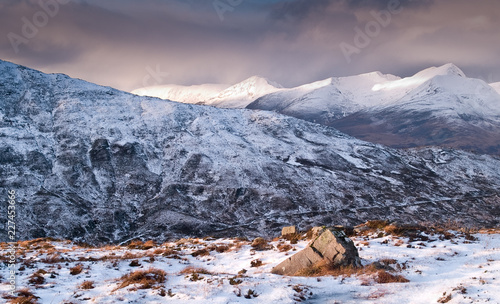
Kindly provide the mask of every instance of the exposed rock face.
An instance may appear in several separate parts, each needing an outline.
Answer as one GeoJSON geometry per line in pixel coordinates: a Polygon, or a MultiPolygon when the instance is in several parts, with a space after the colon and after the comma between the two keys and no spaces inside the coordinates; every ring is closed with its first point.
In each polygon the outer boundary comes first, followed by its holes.
{"type": "Polygon", "coordinates": [[[349,266],[358,267],[362,266],[361,263],[358,252],[352,241],[341,231],[333,231],[329,229],[325,229],[317,238],[313,240],[309,246],[279,264],[273,268],[272,273],[283,275],[295,275],[301,271],[311,267],[320,262],[325,262],[326,265],[339,266],[349,266]]]}
{"type": "MultiPolygon", "coordinates": [[[[9,190],[17,191],[17,238],[54,237],[94,243],[120,242],[132,238],[164,240],[175,237],[212,235],[221,236],[245,235],[249,237],[276,235],[286,223],[308,226],[333,223],[355,225],[370,219],[381,218],[408,222],[458,220],[464,225],[497,226],[500,215],[500,200],[497,195],[500,188],[499,158],[441,149],[399,151],[353,139],[331,128],[272,113],[196,106],[137,96],[60,75],[48,75],[0,60],[0,196],[6,198],[9,190]]],[[[5,220],[0,222],[0,241],[7,241],[5,220]]],[[[0,210],[7,210],[7,199],[1,199],[0,210]]]]}

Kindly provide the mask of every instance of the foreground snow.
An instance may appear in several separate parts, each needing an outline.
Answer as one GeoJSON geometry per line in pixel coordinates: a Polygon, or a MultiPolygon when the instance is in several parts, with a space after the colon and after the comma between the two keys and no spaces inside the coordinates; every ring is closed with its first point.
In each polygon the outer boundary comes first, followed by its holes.
{"type": "MultiPolygon", "coordinates": [[[[306,240],[291,245],[293,249],[287,252],[280,252],[276,246],[284,247],[289,241],[277,240],[270,243],[275,247],[271,250],[254,251],[249,242],[233,239],[188,239],[156,246],[150,249],[132,249],[122,246],[110,246],[99,248],[83,248],[70,242],[38,241],[19,244],[18,259],[18,288],[27,287],[38,299],[39,303],[165,303],[248,303],[294,303],[298,302],[317,303],[436,303],[440,298],[442,303],[451,293],[451,299],[446,303],[500,303],[500,234],[474,234],[477,240],[471,241],[457,234],[449,240],[437,235],[429,236],[429,241],[417,241],[391,236],[379,237],[376,233],[370,236],[359,236],[353,237],[364,265],[386,259],[394,259],[391,265],[397,273],[409,279],[409,283],[377,284],[370,274],[348,276],[296,277],[284,277],[270,274],[271,268],[288,256],[308,245],[306,240]],[[133,284],[120,289],[122,275],[132,272],[152,268],[166,271],[166,281],[145,289],[133,284]],[[35,285],[28,282],[39,269],[45,270],[43,283],[35,285]],[[83,265],[83,271],[75,275],[70,275],[70,269],[79,264],[83,265]],[[85,290],[80,287],[84,281],[92,281],[94,288],[85,290]],[[260,260],[263,265],[259,267],[251,267],[251,261],[260,260]],[[136,259],[141,266],[131,267],[131,262],[136,259]],[[203,256],[204,248],[211,250],[208,255],[203,256]],[[195,251],[200,255],[192,256],[195,251]]],[[[6,279],[1,279],[0,291],[5,296],[9,286],[6,279]]],[[[2,276],[6,278],[8,269],[2,263],[2,276]]],[[[8,247],[4,243],[2,250],[8,247]]]]}

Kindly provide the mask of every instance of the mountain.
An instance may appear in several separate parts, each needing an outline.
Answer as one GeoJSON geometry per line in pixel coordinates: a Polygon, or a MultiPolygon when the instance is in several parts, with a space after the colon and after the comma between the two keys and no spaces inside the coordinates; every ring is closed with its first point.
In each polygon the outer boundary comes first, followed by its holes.
{"type": "Polygon", "coordinates": [[[142,96],[158,97],[158,98],[171,100],[191,104],[202,103],[219,94],[220,92],[229,87],[229,85],[219,84],[205,84],[201,85],[193,85],[189,86],[175,85],[164,85],[148,87],[137,89],[131,92],[134,94],[142,96]]]}
{"type": "Polygon", "coordinates": [[[409,92],[402,98],[395,103],[383,105],[360,111],[335,121],[329,124],[348,134],[358,138],[398,148],[418,147],[431,145],[458,148],[481,153],[494,154],[500,154],[500,95],[486,83],[481,80],[467,78],[462,75],[451,74],[434,76],[409,92]]]}
{"type": "MultiPolygon", "coordinates": [[[[13,189],[16,193],[16,234],[19,239],[53,237],[93,243],[117,243],[133,238],[163,240],[174,237],[220,235],[268,236],[277,233],[283,225],[295,224],[300,226],[341,224],[352,225],[376,218],[402,221],[406,223],[456,221],[465,226],[493,226],[499,224],[500,202],[498,190],[500,186],[500,158],[446,149],[396,150],[358,140],[329,127],[270,112],[197,106],[135,95],[58,74],[47,74],[0,60],[0,191],[3,198],[13,189]]],[[[7,221],[0,221],[0,241],[7,241],[7,221]]],[[[7,211],[7,200],[2,200],[1,207],[7,211]]]]}
{"type": "MultiPolygon", "coordinates": [[[[378,72],[374,72],[351,77],[331,78],[290,89],[286,89],[263,96],[248,105],[247,109],[256,109],[272,111],[311,121],[325,124],[332,121],[372,105],[376,105],[391,99],[389,95],[383,90],[375,92],[371,89],[378,84],[399,80],[398,77],[391,75],[384,75],[378,72]]],[[[399,92],[392,91],[393,96],[398,94],[402,96],[399,92]]]]}
{"type": "Polygon", "coordinates": [[[487,84],[481,80],[469,78],[454,64],[446,64],[442,66],[428,68],[410,77],[402,78],[393,75],[376,72],[347,77],[330,78],[293,88],[278,88],[263,80],[253,86],[239,84],[220,93],[225,98],[215,98],[199,103],[212,105],[223,108],[242,108],[271,111],[336,128],[345,133],[364,140],[397,148],[432,146],[450,147],[473,151],[477,153],[500,154],[500,117],[499,113],[500,105],[499,84],[487,84]],[[254,93],[259,90],[261,94],[254,93]]]}

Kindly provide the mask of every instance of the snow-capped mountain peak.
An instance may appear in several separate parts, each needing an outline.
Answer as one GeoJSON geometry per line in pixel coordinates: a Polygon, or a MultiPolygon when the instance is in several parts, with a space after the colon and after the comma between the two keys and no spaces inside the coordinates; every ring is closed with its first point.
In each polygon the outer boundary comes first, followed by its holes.
{"type": "Polygon", "coordinates": [[[205,103],[207,104],[224,108],[243,108],[253,101],[264,95],[272,93],[281,90],[282,86],[263,77],[257,76],[253,76],[220,92],[205,103]]]}
{"type": "Polygon", "coordinates": [[[490,86],[494,88],[492,89],[495,89],[498,94],[500,94],[500,82],[496,82],[498,83],[491,83],[490,86]]]}
{"type": "Polygon", "coordinates": [[[451,63],[448,63],[438,67],[431,67],[421,71],[414,75],[413,77],[418,77],[422,78],[429,79],[436,76],[443,75],[451,75],[463,77],[466,77],[465,73],[459,68],[455,65],[451,63]]]}
{"type": "Polygon", "coordinates": [[[168,84],[170,85],[163,85],[140,88],[133,91],[131,93],[142,96],[156,97],[169,100],[185,103],[189,103],[193,104],[203,102],[215,96],[225,89],[229,87],[229,85],[223,84],[206,84],[186,86],[182,85],[168,84]]]}

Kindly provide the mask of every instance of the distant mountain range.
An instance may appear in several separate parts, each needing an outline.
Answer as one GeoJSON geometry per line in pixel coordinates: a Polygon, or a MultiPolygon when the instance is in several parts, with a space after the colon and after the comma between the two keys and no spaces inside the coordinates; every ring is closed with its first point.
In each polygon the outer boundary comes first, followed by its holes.
{"type": "MultiPolygon", "coordinates": [[[[52,237],[97,243],[117,243],[136,238],[161,240],[189,236],[269,236],[279,233],[282,226],[294,224],[302,228],[317,225],[355,225],[370,219],[386,219],[409,223],[455,221],[465,226],[494,226],[500,223],[500,158],[441,148],[398,150],[356,139],[330,127],[271,112],[240,109],[228,109],[179,103],[155,98],[139,96],[58,74],[48,74],[0,60],[0,190],[2,210],[7,210],[8,191],[16,190],[16,236],[20,239],[52,237]]],[[[275,93],[296,91],[280,88],[255,77],[253,85],[232,87],[231,91],[251,99],[274,87],[275,93]],[[249,96],[247,88],[255,88],[249,96]]],[[[0,241],[7,241],[7,220],[0,222],[0,241]]],[[[371,74],[359,77],[369,80],[395,77],[371,74]]],[[[419,90],[405,95],[418,102],[419,90]]],[[[438,78],[427,84],[443,86],[438,78]]],[[[226,94],[216,94],[221,98],[227,98],[226,94]]],[[[462,78],[456,75],[449,79],[462,78]]]]}
{"type": "MultiPolygon", "coordinates": [[[[459,68],[452,64],[447,64],[439,67],[433,67],[406,78],[383,74],[376,72],[347,77],[331,78],[293,88],[286,89],[263,78],[253,77],[218,93],[211,92],[197,101],[192,100],[188,102],[215,106],[223,108],[242,108],[272,111],[317,123],[334,127],[350,135],[364,140],[397,148],[432,146],[451,147],[489,154],[500,154],[500,83],[488,84],[479,79],[467,78],[459,68]]],[[[140,89],[134,92],[182,102],[188,101],[171,94],[159,94],[158,87],[140,89]]],[[[192,90],[190,87],[182,87],[186,94],[192,90]]]]}

